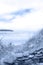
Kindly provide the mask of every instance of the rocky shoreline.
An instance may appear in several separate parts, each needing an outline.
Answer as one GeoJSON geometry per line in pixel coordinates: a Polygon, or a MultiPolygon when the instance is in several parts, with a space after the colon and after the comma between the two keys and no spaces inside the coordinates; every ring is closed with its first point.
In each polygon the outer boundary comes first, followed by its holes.
{"type": "Polygon", "coordinates": [[[39,63],[43,63],[43,48],[40,49],[35,51],[34,52],[26,56],[22,56],[22,57],[16,57],[16,59],[14,60],[15,57],[12,60],[11,59],[9,59],[10,61],[6,60],[3,61],[3,65],[38,65],[39,63]],[[13,60],[13,61],[12,60],[13,60]],[[11,62],[10,62],[11,61],[11,62]]]}
{"type": "MultiPolygon", "coordinates": [[[[19,46],[15,48],[14,49],[14,45],[13,48],[11,44],[9,47],[8,47],[0,45],[0,65],[43,65],[43,30],[40,30],[42,31],[37,34],[39,35],[37,35],[31,39],[26,43],[27,44],[20,47],[19,46]],[[29,45],[32,44],[33,44],[33,46],[29,45]],[[26,47],[26,45],[27,45],[27,46],[26,47]],[[42,46],[41,47],[41,45],[42,45],[42,46]],[[11,50],[11,48],[12,48],[12,49],[11,50]],[[16,48],[17,48],[17,49],[16,50],[16,48]],[[14,52],[14,50],[15,50],[15,51],[14,52]],[[16,53],[15,54],[15,52],[16,52],[16,53]]],[[[1,41],[0,40],[0,42],[1,42],[1,41]]]]}

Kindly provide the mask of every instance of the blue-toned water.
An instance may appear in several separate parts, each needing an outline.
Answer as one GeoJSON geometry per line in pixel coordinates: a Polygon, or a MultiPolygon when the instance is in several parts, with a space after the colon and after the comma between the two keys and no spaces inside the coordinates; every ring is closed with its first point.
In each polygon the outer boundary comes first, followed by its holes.
{"type": "Polygon", "coordinates": [[[2,32],[1,30],[0,35],[0,40],[2,40],[4,44],[8,44],[11,43],[15,45],[19,45],[24,43],[28,41],[35,33],[33,32],[26,31],[22,31],[18,32],[18,31],[11,32],[7,31],[9,32],[4,31],[2,32]]]}
{"type": "Polygon", "coordinates": [[[5,64],[6,65],[7,63],[5,62],[8,62],[8,65],[9,65],[9,63],[13,65],[27,65],[31,64],[29,65],[43,65],[43,30],[40,31],[39,30],[36,34],[36,32],[28,31],[0,31],[0,60],[1,58],[0,62],[1,64],[0,65],[4,65],[5,64]],[[8,44],[11,43],[15,45],[16,46],[10,45],[8,44]],[[22,62],[23,60],[24,58],[24,62],[22,62]],[[12,62],[13,62],[15,63],[13,64],[12,62]],[[14,59],[15,61],[13,61],[14,59]],[[15,62],[16,60],[17,62],[15,62]],[[25,44],[24,45],[24,43],[25,43],[25,44]],[[1,44],[2,44],[2,45],[1,46],[1,44]],[[6,45],[8,46],[5,46],[6,45]],[[20,46],[19,47],[19,45],[20,45],[20,46]],[[41,59],[41,60],[40,61],[40,59],[41,59]],[[20,62],[18,62],[18,61],[19,61],[20,62]],[[18,64],[16,64],[16,63],[17,63],[18,64]],[[23,64],[21,64],[21,63],[22,63],[23,64]],[[39,63],[40,63],[41,64],[39,64],[39,63]]]}

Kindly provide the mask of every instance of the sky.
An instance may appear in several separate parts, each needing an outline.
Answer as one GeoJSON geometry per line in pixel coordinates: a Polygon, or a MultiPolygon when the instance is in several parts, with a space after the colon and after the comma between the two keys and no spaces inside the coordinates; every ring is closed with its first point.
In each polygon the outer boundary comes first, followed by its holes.
{"type": "Polygon", "coordinates": [[[43,28],[43,0],[0,0],[0,29],[7,29],[20,30],[30,30],[35,31],[40,29],[43,28]]]}

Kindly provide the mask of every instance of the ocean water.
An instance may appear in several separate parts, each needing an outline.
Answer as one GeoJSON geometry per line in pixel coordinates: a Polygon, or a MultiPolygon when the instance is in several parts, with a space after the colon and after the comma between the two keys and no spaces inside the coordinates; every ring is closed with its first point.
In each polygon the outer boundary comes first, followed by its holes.
{"type": "Polygon", "coordinates": [[[35,33],[34,32],[24,31],[16,31],[12,32],[6,31],[0,31],[0,40],[4,43],[2,44],[6,44],[6,45],[10,43],[15,44],[13,45],[18,45],[22,44],[26,42],[33,36],[34,36],[35,33]]]}
{"type": "Polygon", "coordinates": [[[43,47],[42,46],[43,45],[43,30],[41,30],[40,32],[32,32],[32,31],[0,31],[0,49],[1,51],[0,51],[0,54],[1,56],[0,56],[0,62],[1,64],[0,65],[4,65],[5,64],[6,65],[6,62],[8,62],[8,64],[7,65],[11,65],[11,64],[13,65],[12,63],[15,58],[20,58],[18,60],[16,60],[17,61],[19,60],[19,62],[15,62],[15,64],[14,65],[43,65],[42,61],[43,62],[43,47]],[[11,42],[13,45],[16,45],[11,47],[11,46],[7,46],[7,45],[9,45],[11,42]],[[3,47],[1,48],[1,44],[3,44],[3,47]],[[25,60],[25,62],[24,61],[22,62],[23,59],[25,60]],[[41,63],[39,63],[39,59],[41,63]],[[28,60],[25,60],[25,59],[28,59],[28,60]],[[11,64],[9,64],[9,61],[11,64]],[[40,58],[42,59],[41,61],[40,58]],[[25,43],[25,45],[23,45],[25,43]],[[14,47],[13,49],[12,47],[14,47]],[[36,54],[34,55],[34,53],[36,54]],[[38,44],[38,47],[37,44],[38,44]],[[29,53],[30,53],[30,56],[29,53]],[[28,43],[26,44],[26,43],[28,43]],[[17,47],[15,48],[15,47],[17,47]],[[40,48],[42,48],[40,49],[40,48]],[[36,49],[38,49],[36,50],[36,49]],[[37,51],[38,50],[38,52],[37,51]],[[31,58],[29,59],[29,58],[31,58]],[[35,37],[34,36],[35,36],[35,37]],[[5,45],[6,45],[6,46],[5,45]],[[20,45],[20,46],[19,46],[20,45]],[[23,45],[23,46],[22,45],[23,45]],[[27,46],[26,46],[27,45],[27,46]],[[4,48],[3,48],[4,47],[4,48]],[[39,48],[38,48],[39,47],[39,48]],[[23,48],[23,49],[22,48],[23,48]],[[34,51],[35,50],[35,51],[34,51]],[[24,52],[23,51],[24,51],[24,52]],[[22,52],[23,52],[23,53],[22,52]],[[41,53],[40,53],[41,52],[41,53]],[[5,63],[4,62],[5,62],[5,63]],[[21,64],[22,63],[22,64],[21,64]],[[28,64],[29,63],[29,64],[28,64]]]}

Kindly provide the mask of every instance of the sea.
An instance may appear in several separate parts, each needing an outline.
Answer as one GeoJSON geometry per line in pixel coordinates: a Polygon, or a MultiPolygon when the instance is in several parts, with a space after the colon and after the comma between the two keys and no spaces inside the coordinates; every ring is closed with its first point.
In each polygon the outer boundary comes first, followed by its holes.
{"type": "Polygon", "coordinates": [[[15,45],[20,45],[27,42],[27,41],[35,35],[35,32],[31,31],[33,32],[29,31],[0,31],[0,41],[2,41],[4,45],[5,43],[6,45],[10,43],[14,44],[15,45]]]}

